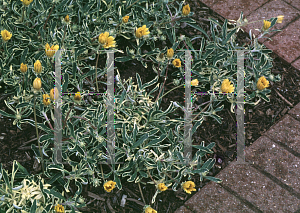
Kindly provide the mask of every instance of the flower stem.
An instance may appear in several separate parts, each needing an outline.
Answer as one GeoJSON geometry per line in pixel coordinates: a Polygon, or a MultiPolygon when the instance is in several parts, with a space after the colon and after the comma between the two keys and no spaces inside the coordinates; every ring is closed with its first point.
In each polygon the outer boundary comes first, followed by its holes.
{"type": "Polygon", "coordinates": [[[98,84],[97,79],[97,66],[99,57],[98,50],[97,52],[97,58],[96,63],[95,72],[96,84],[97,92],[99,92],[98,84]]]}
{"type": "Polygon", "coordinates": [[[21,22],[25,21],[24,20],[25,6],[23,6],[22,13],[22,17],[21,22]]]}
{"type": "Polygon", "coordinates": [[[35,126],[36,130],[37,138],[38,145],[41,158],[41,162],[43,173],[44,171],[44,166],[43,162],[44,163],[43,159],[43,155],[40,145],[39,141],[39,137],[37,125],[36,112],[36,94],[34,94],[34,112],[35,126]]]}
{"type": "Polygon", "coordinates": [[[180,182],[179,182],[166,173],[163,171],[161,171],[171,179],[176,182],[180,185],[180,182]]]}
{"type": "Polygon", "coordinates": [[[100,164],[101,172],[104,183],[105,181],[104,175],[103,171],[102,164],[100,164]]]}
{"type": "Polygon", "coordinates": [[[151,175],[148,169],[147,170],[147,171],[151,179],[155,184],[156,185],[157,185],[156,180],[155,182],[151,175]]]}
{"type": "Polygon", "coordinates": [[[138,182],[139,189],[144,203],[146,206],[146,203],[141,189],[140,183],[138,182]]]}
{"type": "Polygon", "coordinates": [[[168,64],[166,69],[166,73],[165,77],[164,82],[161,89],[160,90],[160,91],[157,97],[155,103],[157,101],[159,97],[161,92],[164,87],[166,81],[168,70],[168,65],[170,64],[168,64]]]}
{"type": "Polygon", "coordinates": [[[154,102],[156,102],[160,99],[166,95],[170,92],[174,90],[174,89],[178,89],[177,88],[185,85],[184,84],[180,85],[170,90],[162,96],[157,100],[154,102]]]}
{"type": "Polygon", "coordinates": [[[66,33],[66,29],[67,25],[65,25],[64,29],[64,33],[63,38],[61,44],[62,47],[63,45],[63,44],[65,37],[66,33]]]}

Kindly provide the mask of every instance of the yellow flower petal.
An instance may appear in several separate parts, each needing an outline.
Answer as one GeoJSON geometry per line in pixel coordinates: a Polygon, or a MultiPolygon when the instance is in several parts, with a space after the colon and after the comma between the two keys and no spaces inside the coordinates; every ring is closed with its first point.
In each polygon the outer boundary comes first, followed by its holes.
{"type": "Polygon", "coordinates": [[[265,31],[269,29],[271,25],[271,22],[269,21],[264,20],[263,29],[265,31]]]}
{"type": "Polygon", "coordinates": [[[182,13],[185,17],[186,16],[190,13],[190,8],[188,3],[187,5],[185,5],[182,9],[182,13]]]}
{"type": "Polygon", "coordinates": [[[284,18],[284,16],[283,15],[279,15],[278,17],[277,15],[277,23],[282,23],[282,22],[284,18]]]}
{"type": "Polygon", "coordinates": [[[222,83],[221,87],[221,91],[225,93],[230,93],[234,92],[234,88],[232,84],[231,86],[231,81],[230,83],[229,79],[225,79],[222,83]]]}
{"type": "Polygon", "coordinates": [[[12,33],[10,33],[10,32],[6,30],[2,30],[1,33],[2,39],[5,43],[6,42],[11,39],[12,35],[12,33]]]}
{"type": "Polygon", "coordinates": [[[257,83],[257,88],[260,90],[262,90],[268,87],[269,85],[269,81],[263,76],[261,77],[260,77],[257,83]]]}

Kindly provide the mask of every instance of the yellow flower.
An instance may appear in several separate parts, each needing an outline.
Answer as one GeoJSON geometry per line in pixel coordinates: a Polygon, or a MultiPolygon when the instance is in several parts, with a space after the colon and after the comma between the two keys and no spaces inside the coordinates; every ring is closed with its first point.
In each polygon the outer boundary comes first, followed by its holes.
{"type": "Polygon", "coordinates": [[[221,87],[221,91],[227,93],[232,93],[234,91],[234,87],[233,86],[229,80],[230,79],[225,79],[222,83],[221,87]]]}
{"type": "Polygon", "coordinates": [[[109,32],[104,32],[106,33],[101,33],[98,38],[99,43],[105,48],[115,47],[115,43],[117,42],[114,41],[114,37],[110,36],[109,37],[109,32]]]}
{"type": "Polygon", "coordinates": [[[74,100],[79,101],[81,100],[81,97],[80,92],[77,92],[74,97],[74,100]]]}
{"type": "Polygon", "coordinates": [[[40,61],[38,59],[34,64],[34,70],[37,74],[41,73],[42,70],[42,66],[40,61]]]}
{"type": "Polygon", "coordinates": [[[46,105],[47,106],[51,103],[50,98],[48,94],[43,94],[43,101],[44,105],[46,105]]]}
{"type": "Polygon", "coordinates": [[[166,191],[168,189],[165,185],[164,183],[160,183],[159,185],[158,183],[158,189],[161,191],[166,191]]]}
{"type": "Polygon", "coordinates": [[[186,16],[187,15],[190,13],[190,8],[188,3],[187,5],[185,5],[182,9],[182,14],[186,16]]]}
{"type": "Polygon", "coordinates": [[[64,213],[65,211],[63,206],[59,204],[57,205],[56,205],[54,209],[56,213],[64,213]]]}
{"type": "Polygon", "coordinates": [[[50,48],[50,45],[47,43],[45,46],[45,51],[47,56],[51,58],[52,57],[54,56],[55,52],[59,49],[59,45],[54,45],[56,46],[52,45],[50,48]]]}
{"type": "Polygon", "coordinates": [[[21,63],[20,67],[20,71],[23,73],[26,73],[27,71],[27,65],[22,63],[21,63]]]}
{"type": "Polygon", "coordinates": [[[111,181],[108,181],[104,183],[104,187],[105,191],[110,192],[115,188],[116,182],[109,180],[111,181]]]}
{"type": "Polygon", "coordinates": [[[142,38],[141,37],[149,34],[150,33],[148,28],[146,28],[146,25],[143,25],[143,26],[137,29],[135,35],[136,33],[136,37],[138,38],[142,38]]]}
{"type": "Polygon", "coordinates": [[[174,50],[171,48],[167,50],[167,58],[171,59],[172,58],[174,54],[174,50]]]}
{"type": "Polygon", "coordinates": [[[174,59],[172,63],[175,67],[181,67],[181,63],[180,59],[176,58],[178,59],[174,59]]]}
{"type": "Polygon", "coordinates": [[[59,95],[58,90],[56,87],[50,90],[50,98],[53,102],[55,99],[58,99],[58,93],[59,95]]]}
{"type": "Polygon", "coordinates": [[[42,85],[41,84],[41,79],[40,78],[36,78],[33,82],[33,88],[37,91],[39,91],[40,90],[42,85]]]}
{"type": "Polygon", "coordinates": [[[195,183],[192,181],[189,181],[182,183],[182,187],[186,193],[191,194],[192,191],[196,191],[195,187],[195,183]]]}
{"type": "Polygon", "coordinates": [[[10,33],[10,32],[6,30],[2,30],[1,33],[2,39],[5,43],[6,42],[11,39],[12,35],[12,33],[10,33]]]}
{"type": "Polygon", "coordinates": [[[27,7],[28,6],[30,5],[30,2],[31,4],[33,0],[19,0],[24,3],[22,4],[27,7]]]}
{"type": "Polygon", "coordinates": [[[157,213],[157,211],[152,208],[150,206],[145,209],[145,213],[157,213]]]}
{"type": "Polygon", "coordinates": [[[127,23],[129,19],[129,16],[124,16],[122,19],[123,24],[124,23],[127,23]]]}
{"type": "Polygon", "coordinates": [[[277,23],[282,23],[282,22],[284,18],[284,16],[283,15],[279,15],[278,17],[277,15],[277,23]]]}
{"type": "Polygon", "coordinates": [[[269,85],[269,81],[263,76],[261,77],[260,77],[257,83],[257,87],[259,90],[263,90],[263,89],[268,87],[269,85]]]}
{"type": "Polygon", "coordinates": [[[268,30],[271,25],[271,22],[269,21],[264,20],[263,29],[264,31],[268,30]]]}
{"type": "Polygon", "coordinates": [[[191,81],[191,85],[194,86],[198,86],[199,82],[198,79],[195,79],[191,81]]]}
{"type": "Polygon", "coordinates": [[[69,15],[67,15],[64,19],[66,23],[69,23],[70,22],[69,15]]]}

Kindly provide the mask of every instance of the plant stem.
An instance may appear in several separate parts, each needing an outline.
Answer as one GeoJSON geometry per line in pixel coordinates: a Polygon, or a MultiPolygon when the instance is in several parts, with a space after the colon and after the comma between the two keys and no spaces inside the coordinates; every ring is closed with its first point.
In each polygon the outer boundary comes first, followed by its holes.
{"type": "Polygon", "coordinates": [[[146,206],[146,203],[141,189],[140,183],[138,182],[139,189],[144,203],[146,206]]]}
{"type": "Polygon", "coordinates": [[[155,184],[156,185],[157,185],[156,180],[155,182],[151,175],[148,169],[147,170],[147,171],[151,179],[155,184]]]}
{"type": "Polygon", "coordinates": [[[67,25],[65,25],[64,29],[64,33],[63,38],[61,44],[62,47],[63,45],[63,44],[65,37],[66,33],[66,29],[67,25]]]}
{"type": "Polygon", "coordinates": [[[100,164],[101,171],[102,177],[105,183],[104,173],[103,172],[102,164],[100,164]]]}
{"type": "Polygon", "coordinates": [[[22,17],[21,22],[25,21],[24,20],[25,6],[23,5],[22,13],[22,17]]]}
{"type": "Polygon", "coordinates": [[[96,65],[95,72],[96,84],[97,92],[99,92],[98,84],[97,79],[97,67],[99,56],[98,50],[97,52],[97,56],[96,65]]]}
{"type": "Polygon", "coordinates": [[[71,110],[73,109],[74,105],[69,109],[69,110],[66,117],[64,121],[63,129],[64,129],[66,125],[67,119],[71,110]]]}
{"type": "Polygon", "coordinates": [[[41,158],[41,162],[43,173],[44,171],[44,166],[43,162],[44,163],[43,159],[43,155],[40,145],[39,141],[39,137],[37,125],[36,112],[36,94],[34,94],[34,112],[35,126],[36,130],[37,138],[38,145],[41,158]]]}
{"type": "Polygon", "coordinates": [[[183,84],[181,85],[180,85],[170,90],[158,99],[156,102],[167,94],[175,89],[177,89],[177,88],[185,85],[183,84]]]}
{"type": "Polygon", "coordinates": [[[176,182],[180,185],[180,182],[179,182],[166,173],[163,171],[161,171],[171,179],[176,182]]]}
{"type": "Polygon", "coordinates": [[[157,97],[155,103],[157,101],[159,97],[161,92],[164,87],[166,81],[168,70],[168,65],[170,64],[168,64],[166,69],[166,73],[165,77],[164,82],[161,89],[160,90],[160,91],[157,97]]]}
{"type": "Polygon", "coordinates": [[[50,13],[49,13],[44,25],[43,28],[45,30],[47,23],[52,12],[54,8],[55,4],[53,2],[53,5],[51,9],[50,13]]]}
{"type": "Polygon", "coordinates": [[[82,120],[88,121],[91,126],[94,130],[96,130],[98,129],[94,126],[92,124],[88,119],[78,116],[73,116],[73,118],[84,119],[82,120]]]}

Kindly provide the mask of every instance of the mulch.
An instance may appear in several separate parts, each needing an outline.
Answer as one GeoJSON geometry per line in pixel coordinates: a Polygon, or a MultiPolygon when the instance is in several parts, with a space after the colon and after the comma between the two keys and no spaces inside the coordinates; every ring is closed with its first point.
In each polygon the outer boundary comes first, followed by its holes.
{"type": "MultiPolygon", "coordinates": [[[[245,144],[247,148],[249,146],[292,108],[291,104],[294,106],[300,102],[300,97],[299,93],[294,93],[300,89],[299,72],[288,64],[285,64],[277,55],[272,53],[273,63],[272,73],[276,75],[279,74],[283,77],[281,82],[271,83],[270,102],[261,101],[255,106],[245,105],[245,144]]],[[[237,130],[235,114],[230,112],[230,104],[224,101],[224,109],[217,114],[223,118],[223,123],[221,124],[211,118],[206,119],[193,136],[193,144],[195,145],[205,141],[205,145],[215,141],[214,154],[207,155],[205,160],[212,157],[216,158],[217,162],[208,175],[215,176],[231,162],[236,160],[236,134],[237,130]]],[[[23,131],[21,131],[15,126],[13,126],[13,119],[0,117],[0,161],[5,169],[11,171],[13,160],[18,160],[30,173],[35,174],[33,167],[34,161],[34,154],[30,147],[31,144],[36,144],[36,135],[35,128],[28,124],[22,125],[23,131]]],[[[91,202],[83,212],[117,212],[142,212],[143,206],[140,193],[137,184],[122,180],[123,189],[120,191],[116,189],[111,193],[106,193],[102,186],[96,188],[91,186],[83,186],[83,190],[82,195],[86,198],[86,202],[91,202]],[[123,195],[127,195],[127,199],[125,207],[120,207],[120,202],[123,195]],[[97,195],[91,196],[90,192],[97,195]]],[[[173,192],[171,188],[163,193],[157,195],[156,202],[152,207],[159,212],[169,213],[173,212],[182,205],[192,196],[185,193],[180,190],[173,192]]],[[[157,74],[153,72],[152,67],[148,65],[147,69],[142,66],[140,62],[133,60],[122,64],[117,62],[114,65],[118,67],[122,79],[127,79],[131,76],[136,84],[135,73],[138,72],[143,82],[148,82],[154,78],[157,74]]],[[[195,12],[194,18],[205,31],[209,33],[208,17],[212,17],[222,23],[224,19],[200,2],[189,2],[192,12],[195,12]],[[197,8],[196,12],[193,8],[197,8]]],[[[169,93],[162,102],[162,109],[166,109],[169,105],[170,101],[175,101],[184,105],[184,89],[177,89],[169,93]]],[[[143,192],[147,204],[150,203],[155,192],[155,187],[152,185],[142,186],[143,192]]],[[[12,113],[5,105],[4,86],[2,83],[0,90],[0,109],[7,112],[12,113]]],[[[192,36],[196,34],[193,28],[187,27],[180,28],[176,35],[181,34],[188,36],[192,36]]],[[[170,68],[165,86],[165,93],[174,87],[172,83],[172,68],[170,68]]],[[[200,189],[209,182],[205,180],[200,183],[199,175],[195,175],[192,179],[196,185],[196,189],[200,189]]],[[[237,40],[239,44],[247,43],[248,34],[240,31],[237,35],[237,40]]],[[[104,66],[106,58],[101,58],[98,64],[104,66]]],[[[203,96],[201,102],[205,102],[209,100],[209,96],[203,96]]],[[[158,82],[163,83],[165,77],[161,76],[158,82]]],[[[103,171],[108,171],[104,164],[103,171]]],[[[74,184],[70,185],[76,191],[74,184]]],[[[158,93],[158,91],[154,95],[155,99],[158,93]]],[[[121,43],[119,48],[123,48],[121,43]]],[[[34,119],[32,114],[30,119],[34,119]]],[[[197,47],[196,42],[193,46],[197,47]]],[[[105,85],[99,87],[102,89],[105,85]]],[[[178,112],[177,116],[182,112],[178,112]]],[[[43,134],[42,131],[38,134],[43,134]]]]}

